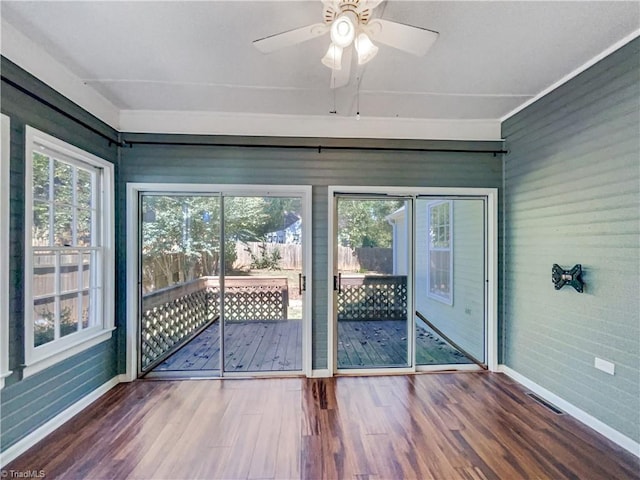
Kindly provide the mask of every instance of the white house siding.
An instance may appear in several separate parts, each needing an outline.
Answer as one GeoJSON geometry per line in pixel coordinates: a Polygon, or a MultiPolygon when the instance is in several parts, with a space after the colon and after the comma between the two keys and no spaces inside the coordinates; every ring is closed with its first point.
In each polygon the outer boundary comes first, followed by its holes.
{"type": "Polygon", "coordinates": [[[480,361],[484,361],[484,311],[485,299],[484,290],[485,286],[484,229],[484,210],[483,201],[478,199],[452,200],[453,238],[453,304],[449,305],[428,295],[428,205],[434,200],[418,199],[416,207],[416,237],[415,241],[416,251],[415,255],[416,269],[416,309],[434,325],[467,352],[480,361]]]}

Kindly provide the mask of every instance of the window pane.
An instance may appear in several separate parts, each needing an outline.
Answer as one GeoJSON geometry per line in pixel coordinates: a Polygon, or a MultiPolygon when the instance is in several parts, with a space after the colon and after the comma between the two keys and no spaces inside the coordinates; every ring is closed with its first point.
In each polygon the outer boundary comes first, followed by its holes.
{"type": "Polygon", "coordinates": [[[73,184],[73,167],[66,163],[54,159],[54,202],[70,205],[73,199],[73,192],[72,188],[73,184]]]}
{"type": "Polygon", "coordinates": [[[33,294],[35,298],[46,296],[51,296],[55,294],[55,256],[53,252],[50,252],[38,252],[34,253],[33,262],[33,294]]]}
{"type": "Polygon", "coordinates": [[[33,197],[43,200],[49,200],[49,157],[48,157],[37,152],[33,152],[33,197]]]}
{"type": "Polygon", "coordinates": [[[82,287],[83,291],[82,308],[82,318],[83,328],[91,327],[99,324],[99,318],[96,314],[96,298],[100,293],[99,285],[96,285],[96,274],[98,251],[83,254],[83,259],[82,287]]]}
{"type": "Polygon", "coordinates": [[[82,265],[82,289],[90,289],[91,269],[91,254],[83,254],[82,259],[83,264],[82,265]]]}
{"type": "Polygon", "coordinates": [[[60,278],[60,291],[61,293],[73,291],[78,291],[79,283],[78,262],[80,257],[78,253],[61,253],[60,278]]]}
{"type": "Polygon", "coordinates": [[[78,298],[77,294],[69,294],[61,298],[60,307],[60,333],[61,337],[74,333],[78,330],[78,298]]]}
{"type": "Polygon", "coordinates": [[[56,205],[54,211],[54,246],[71,246],[73,241],[72,222],[72,207],[67,205],[56,205]]]}
{"type": "Polygon", "coordinates": [[[450,289],[449,281],[450,253],[449,251],[432,251],[430,261],[430,290],[431,292],[441,296],[448,297],[450,289]]]}
{"type": "Polygon", "coordinates": [[[92,207],[91,203],[92,197],[91,193],[92,183],[92,174],[89,172],[78,167],[77,172],[77,180],[76,189],[77,201],[77,205],[83,207],[92,207]]]}
{"type": "Polygon", "coordinates": [[[82,314],[81,312],[82,328],[84,329],[88,328],[90,324],[91,311],[90,298],[90,291],[84,291],[82,295],[82,314]]]}
{"type": "Polygon", "coordinates": [[[34,303],[34,346],[36,347],[52,341],[54,340],[55,332],[55,303],[54,299],[50,298],[49,299],[37,300],[34,303]]]}
{"type": "Polygon", "coordinates": [[[91,246],[91,217],[92,211],[88,209],[77,209],[76,212],[77,218],[76,222],[77,234],[77,245],[86,247],[87,246],[91,246]]]}
{"type": "Polygon", "coordinates": [[[32,242],[32,246],[49,246],[50,219],[49,216],[49,204],[37,201],[34,201],[33,208],[32,242]]]}

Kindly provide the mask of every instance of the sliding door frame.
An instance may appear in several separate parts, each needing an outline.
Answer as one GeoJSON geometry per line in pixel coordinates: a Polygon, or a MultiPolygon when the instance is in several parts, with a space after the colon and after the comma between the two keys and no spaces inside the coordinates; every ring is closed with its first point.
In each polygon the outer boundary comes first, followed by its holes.
{"type": "MultiPolygon", "coordinates": [[[[337,203],[336,198],[340,194],[364,195],[397,197],[410,197],[414,199],[420,196],[485,198],[487,215],[486,234],[486,268],[485,345],[487,368],[493,372],[498,371],[498,340],[497,317],[498,295],[498,188],[415,187],[353,186],[328,186],[328,255],[327,288],[328,292],[327,301],[328,308],[327,331],[327,366],[330,374],[356,374],[380,375],[412,373],[418,371],[440,370],[444,368],[450,370],[452,366],[415,366],[415,357],[410,360],[411,367],[407,368],[343,369],[338,369],[337,354],[337,313],[336,304],[337,300],[333,287],[333,278],[335,274],[336,262],[337,203]]],[[[410,245],[415,245],[415,208],[413,208],[410,245]]],[[[415,305],[412,299],[410,322],[409,328],[413,330],[415,326],[415,305]]],[[[415,269],[413,264],[410,264],[410,285],[415,285],[415,269]]],[[[462,365],[453,367],[459,370],[479,369],[475,366],[462,365]]],[[[415,349],[415,336],[412,332],[413,340],[409,349],[414,355],[415,349]]],[[[413,259],[413,251],[409,256],[413,259]]]]}
{"type": "MultiPolygon", "coordinates": [[[[218,194],[222,196],[289,197],[301,197],[303,222],[302,224],[303,270],[307,285],[312,286],[312,209],[312,187],[303,185],[200,184],[154,183],[127,183],[126,213],[127,233],[127,271],[126,291],[127,313],[126,348],[126,372],[123,381],[134,381],[138,375],[138,353],[140,287],[139,270],[140,272],[139,245],[141,227],[139,215],[139,199],[141,194],[149,193],[205,195],[218,194]]],[[[221,362],[220,376],[213,378],[232,377],[260,377],[298,375],[301,373],[309,377],[312,371],[312,291],[309,287],[305,293],[302,326],[302,371],[292,371],[248,372],[244,373],[224,372],[224,366],[221,362]]]]}

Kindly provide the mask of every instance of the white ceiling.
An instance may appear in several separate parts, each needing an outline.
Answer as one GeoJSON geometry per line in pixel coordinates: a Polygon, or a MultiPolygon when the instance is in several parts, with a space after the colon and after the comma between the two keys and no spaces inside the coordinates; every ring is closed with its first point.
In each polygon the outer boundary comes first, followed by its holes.
{"type": "MultiPolygon", "coordinates": [[[[450,1],[444,2],[388,0],[374,10],[376,16],[441,32],[439,39],[425,57],[415,57],[380,44],[379,55],[363,68],[353,70],[350,85],[334,91],[329,88],[330,71],[319,62],[329,43],[327,35],[265,56],[252,47],[253,40],[286,30],[321,21],[322,7],[321,1],[214,1],[210,2],[48,1],[1,1],[2,19],[124,113],[142,115],[145,111],[216,112],[226,115],[271,114],[308,117],[354,116],[359,106],[362,118],[391,119],[425,119],[443,121],[498,120],[532,98],[640,28],[640,2],[466,2],[450,1]]],[[[19,56],[14,47],[9,58],[19,56]]]]}

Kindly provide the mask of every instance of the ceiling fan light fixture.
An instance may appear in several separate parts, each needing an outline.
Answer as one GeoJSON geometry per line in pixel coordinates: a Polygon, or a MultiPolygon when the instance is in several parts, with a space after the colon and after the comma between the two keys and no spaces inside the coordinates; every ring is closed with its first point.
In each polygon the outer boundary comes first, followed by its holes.
{"type": "Polygon", "coordinates": [[[338,16],[331,25],[330,34],[332,42],[338,46],[344,48],[350,45],[353,41],[355,37],[357,18],[353,12],[347,11],[338,16]]]}
{"type": "Polygon", "coordinates": [[[322,59],[322,63],[329,68],[335,70],[340,70],[342,67],[342,58],[343,48],[333,43],[329,47],[325,55],[322,59]]]}
{"type": "Polygon", "coordinates": [[[374,58],[377,54],[379,49],[370,39],[366,33],[362,32],[358,34],[355,40],[355,47],[358,54],[358,64],[361,65],[365,64],[374,58]]]}

